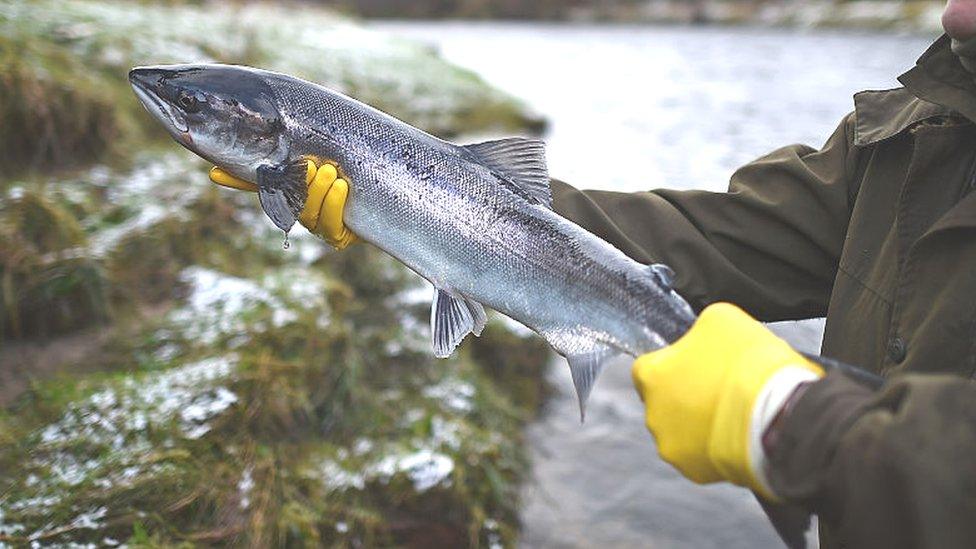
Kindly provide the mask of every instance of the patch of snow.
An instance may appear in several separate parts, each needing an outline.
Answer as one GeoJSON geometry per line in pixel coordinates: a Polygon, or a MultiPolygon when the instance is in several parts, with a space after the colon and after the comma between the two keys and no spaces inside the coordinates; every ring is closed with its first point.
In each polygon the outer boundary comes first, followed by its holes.
{"type": "Polygon", "coordinates": [[[168,209],[156,204],[146,204],[139,210],[138,214],[121,223],[97,232],[90,237],[89,242],[90,250],[95,257],[104,257],[110,252],[128,235],[141,232],[161,221],[170,213],[168,209]]]}
{"type": "Polygon", "coordinates": [[[427,414],[425,410],[417,408],[411,408],[401,415],[401,424],[405,425],[405,426],[416,423],[426,418],[427,414]]]}
{"type": "Polygon", "coordinates": [[[169,319],[183,330],[186,335],[199,341],[204,345],[212,345],[223,335],[241,332],[244,327],[239,315],[259,304],[265,304],[277,311],[285,306],[269,292],[254,281],[228,275],[209,269],[198,267],[190,267],[183,270],[179,279],[190,287],[190,293],[185,306],[170,313],[169,319]]]}
{"type": "Polygon", "coordinates": [[[94,167],[77,180],[66,181],[59,185],[58,192],[70,201],[82,203],[91,186],[104,187],[107,201],[111,204],[123,207],[135,214],[119,223],[94,231],[89,238],[89,250],[91,255],[98,258],[108,256],[127,236],[147,231],[166,218],[186,219],[187,209],[204,192],[205,186],[189,184],[190,171],[199,165],[198,161],[188,161],[184,154],[168,153],[140,158],[137,167],[127,172],[118,172],[102,166],[94,167]]]}
{"type": "Polygon", "coordinates": [[[107,508],[103,506],[91,511],[80,514],[72,520],[69,526],[78,529],[98,529],[101,525],[100,521],[107,515],[107,508]]]}
{"type": "Polygon", "coordinates": [[[421,450],[410,454],[399,456],[388,456],[375,466],[376,471],[389,478],[398,472],[406,473],[412,479],[415,489],[419,492],[424,492],[448,479],[454,468],[453,459],[443,454],[426,450],[421,450]]]}
{"type": "MultiPolygon", "coordinates": [[[[101,521],[107,514],[107,508],[103,506],[93,510],[84,512],[76,516],[71,522],[66,525],[65,529],[70,530],[84,529],[93,530],[103,527],[101,521]]],[[[51,525],[32,533],[29,537],[31,541],[31,547],[44,547],[38,540],[52,531],[51,525]]],[[[63,545],[58,545],[63,547],[80,548],[98,548],[93,544],[80,544],[73,542],[63,545]]],[[[61,528],[59,527],[53,529],[56,530],[61,528]]]]}
{"type": "Polygon", "coordinates": [[[431,421],[431,435],[429,445],[433,447],[446,447],[455,450],[460,449],[461,443],[461,425],[458,421],[448,420],[440,416],[434,416],[431,421]]]}
{"type": "Polygon", "coordinates": [[[7,198],[12,201],[18,200],[22,198],[24,194],[24,187],[18,184],[10,186],[7,190],[7,198]]]}
{"type": "Polygon", "coordinates": [[[324,483],[329,489],[338,491],[353,488],[361,490],[365,487],[366,479],[363,474],[351,472],[345,469],[339,464],[331,460],[323,460],[320,466],[321,477],[324,483]]]}
{"type": "Polygon", "coordinates": [[[499,525],[496,520],[489,518],[484,520],[483,525],[486,531],[489,549],[503,549],[504,546],[499,531],[499,525]]]}
{"type": "MultiPolygon", "coordinates": [[[[87,481],[102,490],[126,485],[141,477],[158,473],[167,468],[165,464],[145,463],[145,457],[160,446],[151,442],[148,432],[155,426],[166,426],[175,421],[181,435],[188,438],[200,437],[211,429],[210,422],[237,402],[238,397],[221,383],[229,382],[237,364],[233,355],[206,359],[146,375],[128,377],[68,406],[58,420],[35,432],[38,450],[25,467],[32,472],[25,483],[33,488],[33,497],[3,502],[6,509],[41,515],[62,503],[60,494],[87,481]],[[104,447],[108,452],[98,452],[92,457],[77,453],[78,444],[93,448],[104,447]]],[[[74,529],[97,529],[107,512],[104,507],[77,515],[69,524],[74,529]]],[[[24,529],[4,524],[0,515],[0,532],[24,529]]],[[[44,532],[40,530],[30,534],[36,537],[44,532]]]]}
{"type": "Polygon", "coordinates": [[[267,276],[258,281],[233,276],[213,270],[194,266],[183,269],[179,278],[191,288],[186,304],[170,313],[169,320],[184,337],[208,346],[225,337],[230,337],[229,346],[234,347],[245,345],[249,339],[248,332],[255,331],[259,332],[272,328],[281,328],[298,320],[300,310],[318,311],[317,325],[324,327],[330,323],[325,279],[315,273],[299,269],[290,269],[267,276]],[[261,321],[248,323],[245,314],[260,306],[267,307],[271,312],[270,323],[261,321]]]}
{"type": "Polygon", "coordinates": [[[5,514],[3,506],[4,501],[0,499],[0,535],[15,535],[25,530],[24,526],[20,524],[5,523],[5,514]]]}
{"type": "Polygon", "coordinates": [[[253,466],[248,465],[244,470],[237,486],[240,496],[240,508],[247,510],[250,506],[250,494],[255,484],[253,478],[253,466]]]}
{"type": "Polygon", "coordinates": [[[237,395],[224,387],[216,387],[214,390],[199,394],[191,403],[180,410],[180,416],[186,437],[192,439],[199,438],[211,430],[211,426],[206,422],[219,415],[238,401],[237,395]]]}
{"type": "Polygon", "coordinates": [[[454,462],[452,458],[440,452],[427,449],[420,449],[404,453],[394,452],[359,467],[359,471],[350,471],[341,464],[332,459],[324,459],[320,464],[318,470],[323,483],[331,490],[338,491],[349,489],[363,490],[369,481],[376,480],[387,482],[397,474],[406,474],[411,480],[416,491],[423,492],[447,482],[454,469],[454,462]]]}
{"type": "Polygon", "coordinates": [[[39,496],[31,498],[24,499],[15,502],[8,505],[9,508],[15,511],[20,511],[25,509],[50,507],[58,503],[62,499],[56,496],[39,496]]]}
{"type": "Polygon", "coordinates": [[[457,412],[466,413],[471,411],[474,407],[473,400],[476,390],[474,386],[469,383],[450,377],[437,384],[426,387],[423,391],[425,397],[437,400],[444,404],[448,409],[457,412]]]}
{"type": "Polygon", "coordinates": [[[374,443],[370,440],[365,438],[359,438],[354,442],[353,447],[353,453],[358,456],[364,455],[371,451],[374,447],[374,443]]]}
{"type": "MultiPolygon", "coordinates": [[[[233,370],[235,357],[228,356],[205,359],[169,370],[137,378],[126,378],[121,389],[107,388],[70,407],[58,422],[49,425],[40,432],[40,440],[46,444],[73,440],[82,435],[97,442],[109,440],[106,436],[120,433],[123,427],[131,427],[138,432],[145,429],[148,423],[163,423],[178,414],[185,428],[197,427],[199,423],[215,417],[237,401],[237,396],[223,387],[207,388],[206,384],[228,377],[233,370]]],[[[118,449],[119,445],[113,440],[113,445],[118,449]]]]}
{"type": "MultiPolygon", "coordinates": [[[[227,380],[233,371],[236,357],[227,356],[205,359],[168,370],[136,378],[127,378],[117,387],[108,387],[68,407],[59,419],[37,432],[38,441],[43,445],[53,447],[55,451],[39,454],[32,465],[45,469],[56,486],[74,486],[93,476],[96,483],[109,488],[113,483],[127,481],[144,471],[139,465],[122,466],[111,461],[139,455],[150,447],[146,432],[150,425],[162,425],[176,418],[184,437],[197,438],[210,430],[209,421],[237,402],[237,395],[222,386],[210,387],[216,380],[227,380]],[[59,450],[79,441],[89,444],[107,446],[119,453],[106,458],[79,460],[71,450],[59,450]]],[[[14,504],[23,506],[52,505],[58,500],[52,495],[50,500],[23,500],[14,504]]]]}
{"type": "Polygon", "coordinates": [[[181,348],[180,346],[173,343],[165,343],[156,349],[153,353],[153,358],[161,362],[168,362],[176,358],[180,354],[181,348]]]}

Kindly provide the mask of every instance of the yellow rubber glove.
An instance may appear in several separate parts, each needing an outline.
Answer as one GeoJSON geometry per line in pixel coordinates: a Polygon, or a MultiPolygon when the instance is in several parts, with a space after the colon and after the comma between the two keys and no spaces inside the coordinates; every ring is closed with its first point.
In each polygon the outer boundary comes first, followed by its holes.
{"type": "MultiPolygon", "coordinates": [[[[320,166],[309,159],[307,176],[308,196],[298,221],[311,232],[320,236],[336,249],[341,250],[358,240],[355,234],[346,227],[343,221],[344,208],[349,190],[348,181],[339,177],[336,166],[330,163],[324,163],[320,166]]],[[[249,182],[237,178],[218,167],[213,167],[209,174],[211,180],[218,185],[251,192],[257,192],[257,186],[249,182]]]]}
{"type": "Polygon", "coordinates": [[[656,439],[660,456],[697,484],[725,481],[750,488],[771,501],[777,499],[768,486],[763,469],[765,459],[761,444],[762,432],[799,384],[822,377],[823,370],[792,349],[788,344],[733,304],[719,303],[705,309],[689,332],[671,346],[639,357],[633,364],[632,373],[636,387],[646,407],[646,425],[656,439]]]}

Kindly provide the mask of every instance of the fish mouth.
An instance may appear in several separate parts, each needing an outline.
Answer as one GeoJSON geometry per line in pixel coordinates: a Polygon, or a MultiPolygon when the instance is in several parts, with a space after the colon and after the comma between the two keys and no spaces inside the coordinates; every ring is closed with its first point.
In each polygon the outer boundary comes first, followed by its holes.
{"type": "Polygon", "coordinates": [[[127,76],[136,95],[146,110],[156,118],[160,120],[178,140],[189,141],[189,129],[185,117],[174,107],[168,102],[162,99],[154,89],[161,80],[164,74],[162,70],[150,67],[138,67],[132,69],[127,76]]]}

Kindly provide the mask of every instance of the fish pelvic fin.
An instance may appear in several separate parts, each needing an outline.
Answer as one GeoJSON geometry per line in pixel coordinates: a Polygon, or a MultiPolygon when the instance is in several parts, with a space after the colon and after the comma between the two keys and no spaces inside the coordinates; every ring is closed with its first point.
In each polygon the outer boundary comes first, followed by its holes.
{"type": "Polygon", "coordinates": [[[620,353],[616,350],[605,346],[601,346],[589,351],[566,356],[570,369],[579,404],[581,424],[585,421],[586,403],[596,381],[608,361],[620,353]]]}
{"type": "Polygon", "coordinates": [[[468,333],[472,333],[476,336],[480,336],[486,324],[487,318],[483,305],[460,295],[453,295],[444,290],[436,288],[431,310],[431,324],[433,351],[436,358],[448,358],[468,333]]]}
{"type": "Polygon", "coordinates": [[[548,171],[545,156],[545,144],[542,140],[520,137],[514,137],[465,145],[463,148],[476,157],[479,162],[505,178],[521,191],[531,200],[550,208],[552,202],[548,171]]]}
{"type": "Polygon", "coordinates": [[[304,206],[308,194],[307,179],[308,166],[306,161],[299,158],[281,165],[263,165],[257,168],[257,179],[259,200],[263,209],[276,226],[287,233],[295,223],[304,206]]]}

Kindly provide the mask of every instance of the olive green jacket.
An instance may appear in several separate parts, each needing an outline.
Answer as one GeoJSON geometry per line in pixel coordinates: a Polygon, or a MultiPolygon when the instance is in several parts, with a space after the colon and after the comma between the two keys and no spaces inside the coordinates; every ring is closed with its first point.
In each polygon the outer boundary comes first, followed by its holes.
{"type": "Polygon", "coordinates": [[[976,387],[968,381],[976,372],[976,192],[976,85],[949,50],[948,37],[940,38],[901,79],[905,88],[857,93],[854,108],[820,150],[798,144],[779,149],[735,171],[727,193],[663,190],[636,193],[581,191],[559,182],[553,183],[554,209],[644,262],[664,262],[675,268],[677,289],[698,309],[716,301],[733,301],[763,321],[827,317],[822,354],[889,376],[912,373],[948,374],[952,376],[901,376],[877,395],[834,374],[804,393],[783,425],[785,435],[771,457],[774,487],[784,496],[803,503],[820,514],[825,546],[976,546],[976,387]]]}

